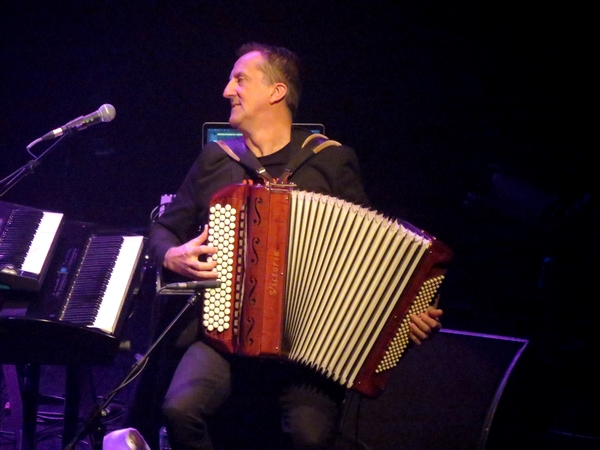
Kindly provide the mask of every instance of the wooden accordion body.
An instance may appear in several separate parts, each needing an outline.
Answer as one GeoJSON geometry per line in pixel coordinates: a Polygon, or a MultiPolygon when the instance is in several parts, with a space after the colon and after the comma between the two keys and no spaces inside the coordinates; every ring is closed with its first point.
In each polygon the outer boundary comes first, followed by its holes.
{"type": "Polygon", "coordinates": [[[385,388],[392,368],[396,366],[408,344],[410,314],[425,311],[437,294],[452,256],[451,250],[439,241],[405,222],[388,218],[375,211],[329,196],[297,190],[291,185],[254,185],[236,184],[222,189],[212,197],[209,224],[209,241],[220,250],[211,258],[216,259],[222,287],[205,291],[202,328],[209,343],[218,350],[241,355],[282,358],[307,366],[346,387],[367,396],[375,397],[385,388]]]}

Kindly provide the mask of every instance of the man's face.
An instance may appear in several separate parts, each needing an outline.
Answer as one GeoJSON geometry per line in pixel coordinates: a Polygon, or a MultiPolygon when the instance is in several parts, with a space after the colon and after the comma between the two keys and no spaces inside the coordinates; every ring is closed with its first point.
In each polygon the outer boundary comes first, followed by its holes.
{"type": "Polygon", "coordinates": [[[272,92],[272,86],[267,85],[264,79],[264,74],[259,68],[259,63],[263,62],[263,57],[260,53],[255,51],[246,54],[240,57],[236,62],[231,73],[229,82],[225,88],[223,96],[231,101],[231,109],[229,121],[232,126],[239,129],[247,129],[255,120],[260,120],[261,112],[268,110],[270,97],[272,92]]]}

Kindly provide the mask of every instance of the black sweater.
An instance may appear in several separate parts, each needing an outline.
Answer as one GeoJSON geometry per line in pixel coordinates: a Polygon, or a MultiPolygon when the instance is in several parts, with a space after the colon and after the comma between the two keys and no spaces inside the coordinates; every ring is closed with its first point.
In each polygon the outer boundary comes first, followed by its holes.
{"type": "MultiPolygon", "coordinates": [[[[209,202],[212,195],[223,187],[241,182],[252,177],[252,173],[225,153],[218,144],[211,142],[204,146],[179,189],[173,201],[151,227],[149,239],[150,253],[156,267],[162,267],[164,256],[169,248],[180,245],[196,237],[207,222],[209,202]]],[[[291,176],[289,181],[297,185],[297,189],[325,194],[368,207],[368,200],[364,190],[357,157],[353,149],[343,145],[327,147],[300,166],[291,176]]],[[[309,132],[301,129],[293,129],[291,143],[274,154],[258,159],[273,177],[278,177],[286,162],[283,160],[299,151],[309,132]]]]}

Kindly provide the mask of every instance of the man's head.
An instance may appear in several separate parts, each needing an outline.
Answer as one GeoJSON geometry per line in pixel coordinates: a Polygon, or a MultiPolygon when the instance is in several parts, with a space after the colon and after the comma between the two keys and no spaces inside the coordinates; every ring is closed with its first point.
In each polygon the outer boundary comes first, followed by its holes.
{"type": "Polygon", "coordinates": [[[224,97],[230,99],[232,106],[230,122],[233,126],[238,127],[244,119],[259,120],[262,112],[271,111],[275,108],[280,108],[289,114],[290,120],[295,113],[298,106],[300,95],[300,85],[298,63],[298,58],[294,53],[284,48],[254,43],[250,43],[242,46],[238,51],[239,58],[236,62],[230,76],[230,80],[223,93],[224,97]]]}

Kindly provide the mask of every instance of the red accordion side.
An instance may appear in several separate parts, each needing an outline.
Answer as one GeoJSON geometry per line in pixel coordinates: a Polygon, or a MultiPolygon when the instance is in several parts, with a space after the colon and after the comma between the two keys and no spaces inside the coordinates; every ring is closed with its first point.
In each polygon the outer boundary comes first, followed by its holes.
{"type": "MultiPolygon", "coordinates": [[[[287,245],[289,226],[289,188],[273,190],[260,185],[253,186],[242,184],[225,187],[213,196],[210,204],[213,209],[218,205],[229,205],[239,213],[232,227],[234,231],[234,238],[229,244],[233,247],[228,269],[235,275],[231,277],[231,296],[230,327],[224,330],[203,328],[206,338],[214,347],[223,351],[250,356],[281,356],[283,352],[282,345],[286,272],[287,245]]],[[[210,217],[209,226],[213,230],[215,217],[210,217]]],[[[227,280],[227,271],[223,268],[222,279],[227,280]]],[[[210,290],[205,296],[213,295],[214,290],[210,290]]]]}

